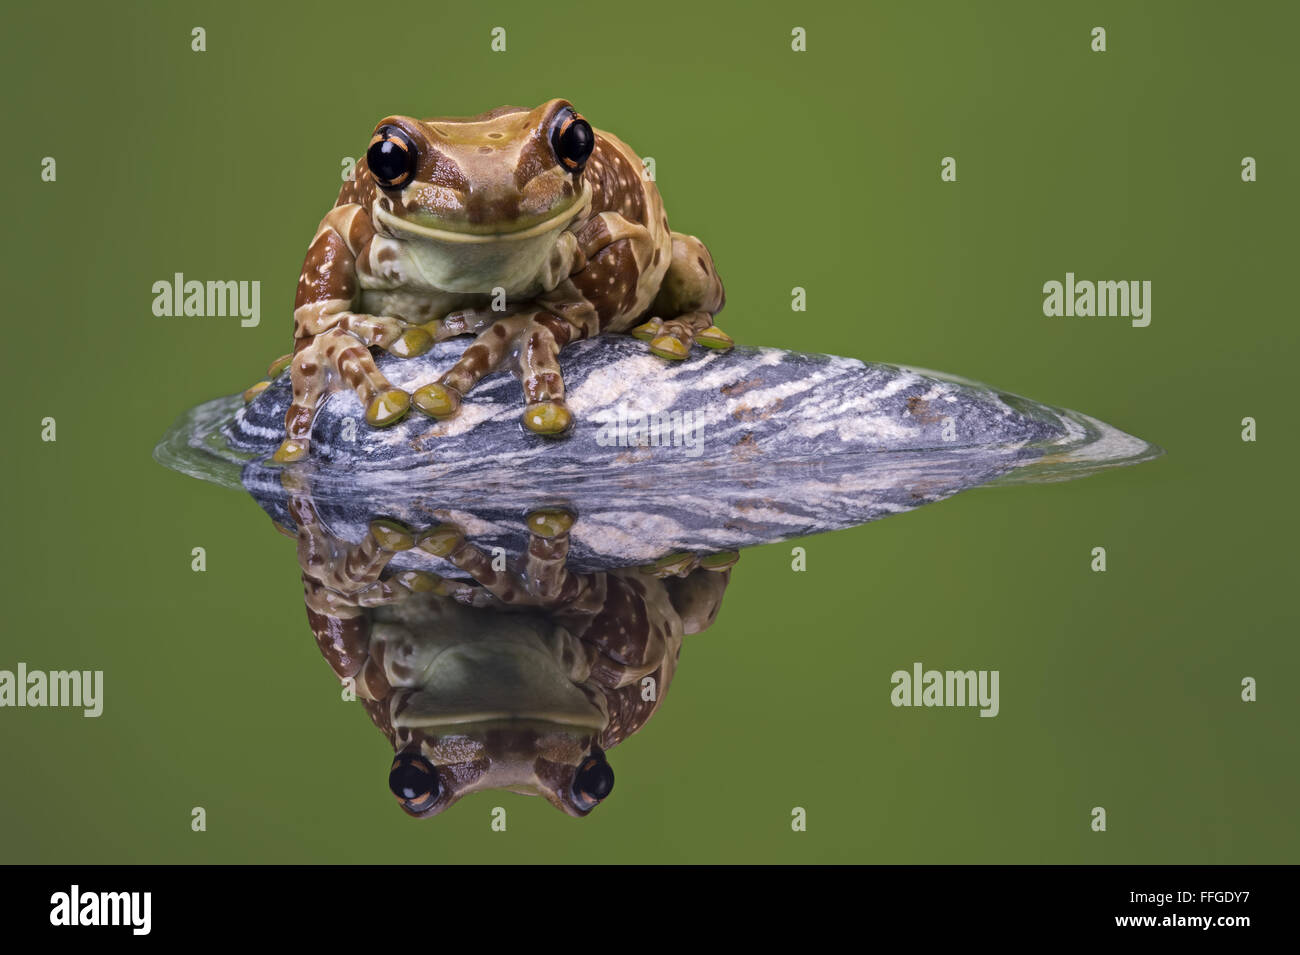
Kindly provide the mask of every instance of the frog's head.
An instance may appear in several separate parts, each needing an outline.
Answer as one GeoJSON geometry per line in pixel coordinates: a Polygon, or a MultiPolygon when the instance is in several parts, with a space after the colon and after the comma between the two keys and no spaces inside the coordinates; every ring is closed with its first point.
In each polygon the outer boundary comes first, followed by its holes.
{"type": "Polygon", "coordinates": [[[378,233],[416,248],[426,277],[452,291],[489,291],[497,285],[510,286],[531,277],[522,273],[537,269],[563,230],[590,204],[590,191],[582,174],[596,143],[596,133],[567,101],[556,99],[530,110],[506,106],[475,117],[419,120],[404,116],[385,117],[377,126],[358,174],[370,176],[376,186],[371,215],[378,233]]]}
{"type": "Polygon", "coordinates": [[[371,644],[396,687],[386,706],[387,728],[396,753],[389,772],[389,786],[402,808],[415,817],[438,815],[469,792],[495,788],[543,797],[569,816],[584,816],[610,793],[614,779],[601,747],[609,722],[605,697],[582,678],[581,648],[576,639],[541,615],[469,609],[446,600],[420,606],[418,621],[408,608],[408,625],[398,629],[378,625],[371,644]]]}

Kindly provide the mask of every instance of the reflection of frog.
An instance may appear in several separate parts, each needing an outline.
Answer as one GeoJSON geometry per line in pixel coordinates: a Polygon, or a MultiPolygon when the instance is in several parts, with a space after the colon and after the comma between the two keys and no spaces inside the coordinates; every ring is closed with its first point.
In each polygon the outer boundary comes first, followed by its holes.
{"type": "Polygon", "coordinates": [[[298,283],[292,368],[293,401],[286,417],[287,436],[274,457],[283,464],[306,456],[314,413],[329,392],[345,385],[356,391],[371,425],[390,425],[405,415],[411,404],[437,419],[456,414],[464,394],[492,370],[513,368],[522,383],[526,405],[522,423],[540,434],[560,434],[571,424],[557,354],[571,341],[607,332],[631,331],[663,358],[684,359],[692,344],[728,349],[733,342],[712,323],[725,298],[708,249],[694,237],[669,231],[660,196],[635,153],[617,138],[593,128],[564,100],[552,100],[532,110],[504,107],[469,119],[388,117],[378,125],[366,154],[314,236],[298,283]],[[377,346],[403,358],[421,354],[436,341],[462,334],[478,335],[451,369],[411,395],[391,385],[378,369],[368,349],[377,346]]]}
{"type": "Polygon", "coordinates": [[[554,509],[528,515],[529,544],[517,570],[502,570],[452,524],[438,524],[418,535],[392,520],[376,519],[358,546],[341,541],[323,525],[308,494],[293,493],[288,508],[295,522],[309,620],[322,654],[342,681],[351,681],[371,718],[396,750],[389,784],[405,812],[420,817],[437,815],[468,792],[491,788],[541,795],[568,815],[584,816],[611,792],[614,777],[603,753],[640,729],[656,710],[675,672],[683,634],[701,632],[714,621],[737,554],[673,555],[648,568],[577,574],[566,569],[571,515],[554,509]],[[416,548],[454,564],[474,581],[453,580],[415,569],[382,576],[395,553],[416,548]]]}

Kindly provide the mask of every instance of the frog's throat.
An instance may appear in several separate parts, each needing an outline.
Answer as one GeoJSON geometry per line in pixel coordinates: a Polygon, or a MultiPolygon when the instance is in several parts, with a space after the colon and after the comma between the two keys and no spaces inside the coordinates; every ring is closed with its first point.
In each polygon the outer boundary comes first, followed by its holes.
{"type": "Polygon", "coordinates": [[[434,652],[423,664],[411,692],[393,714],[393,726],[424,730],[459,728],[465,731],[485,730],[492,725],[510,724],[516,727],[600,733],[609,722],[604,712],[574,683],[556,658],[557,649],[552,644],[553,635],[543,635],[524,625],[512,631],[468,633],[434,652]]]}
{"type": "Polygon", "coordinates": [[[475,233],[432,227],[411,222],[386,211],[377,202],[373,209],[375,217],[385,228],[400,236],[417,237],[424,240],[451,244],[484,245],[507,242],[527,241],[564,229],[589,206],[591,198],[590,185],[584,181],[582,185],[582,191],[573,201],[557,214],[525,229],[492,233],[475,233]]]}

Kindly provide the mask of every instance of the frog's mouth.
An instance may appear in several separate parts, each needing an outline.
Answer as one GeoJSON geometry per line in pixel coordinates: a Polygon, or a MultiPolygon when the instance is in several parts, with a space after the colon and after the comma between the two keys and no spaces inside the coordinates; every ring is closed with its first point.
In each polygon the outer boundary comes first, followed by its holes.
{"type": "Polygon", "coordinates": [[[447,730],[457,727],[485,732],[498,728],[536,731],[540,733],[548,731],[572,731],[582,735],[602,732],[607,722],[598,711],[580,712],[575,711],[565,712],[555,709],[521,712],[514,709],[488,707],[475,709],[469,708],[456,712],[448,712],[435,706],[425,709],[418,698],[421,694],[415,694],[407,701],[414,704],[414,709],[408,708],[394,722],[394,726],[414,730],[447,730]]]}
{"type": "Polygon", "coordinates": [[[447,243],[470,244],[486,244],[530,240],[562,230],[586,208],[590,199],[590,185],[584,182],[581,191],[571,202],[549,217],[520,229],[504,230],[493,232],[479,232],[449,227],[442,227],[416,222],[396,216],[376,203],[374,207],[375,218],[385,227],[396,234],[447,243]]]}
{"type": "Polygon", "coordinates": [[[431,287],[453,293],[488,294],[501,287],[510,296],[530,296],[553,286],[552,259],[558,238],[590,205],[590,188],[584,184],[584,189],[574,202],[547,219],[522,229],[488,234],[461,231],[408,221],[374,206],[375,223],[405,245],[409,270],[431,287]]]}

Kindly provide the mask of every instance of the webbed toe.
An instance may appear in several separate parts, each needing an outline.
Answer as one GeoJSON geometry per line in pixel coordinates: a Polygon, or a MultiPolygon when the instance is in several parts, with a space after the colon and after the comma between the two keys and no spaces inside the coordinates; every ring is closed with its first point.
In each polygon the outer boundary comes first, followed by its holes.
{"type": "Polygon", "coordinates": [[[419,411],[436,419],[450,418],[457,413],[461,404],[461,396],[456,390],[435,381],[418,389],[412,394],[412,400],[419,411]]]}
{"type": "Polygon", "coordinates": [[[384,427],[395,423],[405,416],[411,405],[411,395],[400,389],[390,389],[374,396],[367,405],[365,414],[368,424],[375,427],[384,427]]]}
{"type": "Polygon", "coordinates": [[[575,519],[574,515],[568,511],[558,508],[544,508],[530,512],[524,519],[529,532],[545,539],[552,539],[570,530],[575,519]]]}
{"type": "Polygon", "coordinates": [[[464,542],[464,534],[459,528],[452,524],[440,524],[429,528],[418,535],[416,543],[420,549],[434,556],[441,557],[446,557],[464,542]]]}
{"type": "Polygon", "coordinates": [[[703,347],[718,350],[728,350],[735,346],[735,341],[728,335],[716,326],[711,326],[696,334],[695,342],[703,347]]]}
{"type": "Polygon", "coordinates": [[[659,357],[671,360],[683,360],[689,355],[689,345],[674,336],[665,334],[654,338],[650,343],[650,351],[659,357]]]}
{"type": "Polygon", "coordinates": [[[307,455],[309,446],[307,441],[289,438],[285,438],[271,458],[271,462],[275,464],[290,464],[303,460],[307,455]]]}
{"type": "Polygon", "coordinates": [[[629,334],[642,341],[650,342],[659,336],[663,323],[661,319],[656,317],[631,330],[629,334]]]}
{"type": "Polygon", "coordinates": [[[521,419],[524,427],[535,433],[546,436],[556,436],[562,434],[569,429],[572,423],[572,415],[562,403],[554,401],[545,401],[527,405],[521,419]]]}
{"type": "Polygon", "coordinates": [[[369,531],[381,548],[387,551],[397,552],[409,550],[415,546],[415,533],[409,528],[400,522],[390,518],[382,517],[372,520],[369,524],[369,531]]]}
{"type": "Polygon", "coordinates": [[[401,358],[410,358],[418,356],[428,351],[434,345],[434,337],[422,327],[412,327],[405,330],[399,338],[385,348],[389,353],[401,358]]]}

